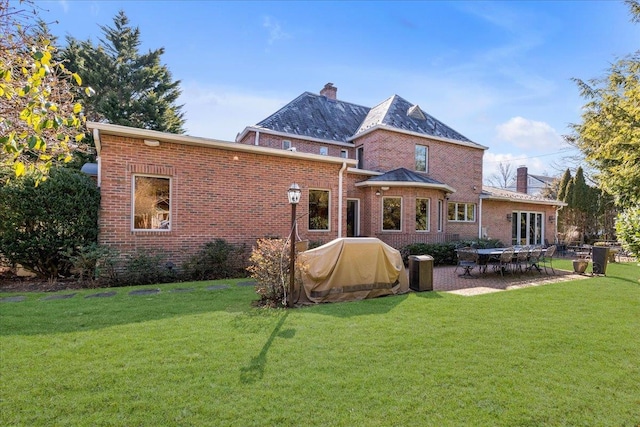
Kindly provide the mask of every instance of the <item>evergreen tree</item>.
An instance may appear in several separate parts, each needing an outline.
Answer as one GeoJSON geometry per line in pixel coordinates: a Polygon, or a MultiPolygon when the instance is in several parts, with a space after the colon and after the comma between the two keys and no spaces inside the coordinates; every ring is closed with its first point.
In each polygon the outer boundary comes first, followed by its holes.
{"type": "Polygon", "coordinates": [[[573,179],[569,169],[567,169],[562,176],[558,186],[558,191],[557,200],[564,201],[566,201],[567,187],[567,186],[572,179],[573,179]]]}
{"type": "Polygon", "coordinates": [[[181,105],[175,105],[180,93],[180,81],[173,81],[169,69],[159,61],[165,49],[161,48],[141,54],[139,50],[141,42],[139,28],[130,26],[126,14],[122,10],[113,18],[113,26],[100,26],[104,37],[96,47],[90,40],[79,41],[71,37],[67,38],[68,45],[63,52],[63,56],[68,62],[68,68],[83,75],[85,82],[95,90],[95,95],[85,100],[88,119],[94,121],[106,121],[110,123],[146,129],[175,133],[183,133],[184,118],[181,105]]]}

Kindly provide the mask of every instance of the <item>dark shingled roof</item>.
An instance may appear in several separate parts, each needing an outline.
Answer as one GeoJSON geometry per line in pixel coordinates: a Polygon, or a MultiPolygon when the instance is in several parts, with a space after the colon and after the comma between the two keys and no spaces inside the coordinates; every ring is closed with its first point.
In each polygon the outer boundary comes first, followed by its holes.
{"type": "Polygon", "coordinates": [[[375,107],[371,109],[365,120],[356,132],[361,133],[374,126],[379,125],[388,126],[394,128],[413,132],[429,136],[433,136],[466,142],[472,142],[469,139],[457,132],[423,111],[416,105],[410,103],[398,95],[394,95],[375,107]]]}
{"type": "Polygon", "coordinates": [[[329,99],[323,96],[305,92],[272,115],[258,123],[257,126],[280,132],[308,137],[345,142],[353,135],[368,113],[369,108],[338,100],[329,99]]]}
{"type": "Polygon", "coordinates": [[[399,168],[368,179],[367,181],[372,182],[378,181],[381,182],[392,182],[415,183],[420,183],[442,185],[444,184],[425,175],[411,171],[405,168],[399,168]]]}
{"type": "Polygon", "coordinates": [[[299,136],[343,142],[349,142],[350,138],[362,133],[375,126],[384,126],[389,128],[413,132],[427,136],[432,136],[474,144],[472,141],[426,113],[417,106],[396,95],[389,98],[374,108],[370,108],[334,99],[330,99],[324,96],[305,92],[270,116],[260,122],[256,126],[275,131],[299,136]]]}

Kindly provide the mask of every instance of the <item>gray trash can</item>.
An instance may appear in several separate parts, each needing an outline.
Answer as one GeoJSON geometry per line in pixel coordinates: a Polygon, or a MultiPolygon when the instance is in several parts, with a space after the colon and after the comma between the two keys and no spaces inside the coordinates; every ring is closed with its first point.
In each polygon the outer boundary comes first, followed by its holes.
{"type": "Polygon", "coordinates": [[[433,291],[433,269],[434,257],[427,255],[413,255],[409,257],[409,284],[411,289],[415,291],[433,291]]]}
{"type": "Polygon", "coordinates": [[[593,274],[598,274],[605,275],[609,257],[609,247],[599,246],[592,246],[592,252],[593,274]]]}

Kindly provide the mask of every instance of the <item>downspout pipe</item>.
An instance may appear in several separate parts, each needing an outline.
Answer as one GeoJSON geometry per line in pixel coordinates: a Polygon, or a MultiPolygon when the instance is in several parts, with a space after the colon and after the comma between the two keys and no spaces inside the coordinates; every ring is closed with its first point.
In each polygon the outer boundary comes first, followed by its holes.
{"type": "Polygon", "coordinates": [[[483,238],[482,233],[482,205],[483,199],[481,198],[479,198],[478,211],[478,222],[479,226],[478,231],[478,238],[481,239],[483,238]]]}
{"type": "Polygon", "coordinates": [[[343,174],[347,167],[347,163],[343,162],[342,166],[339,172],[338,193],[339,193],[338,202],[338,238],[342,238],[342,232],[343,210],[343,174]]]}
{"type": "Polygon", "coordinates": [[[97,168],[97,186],[101,188],[101,147],[100,130],[93,128],[93,136],[94,144],[96,148],[96,159],[98,167],[97,168]]]}

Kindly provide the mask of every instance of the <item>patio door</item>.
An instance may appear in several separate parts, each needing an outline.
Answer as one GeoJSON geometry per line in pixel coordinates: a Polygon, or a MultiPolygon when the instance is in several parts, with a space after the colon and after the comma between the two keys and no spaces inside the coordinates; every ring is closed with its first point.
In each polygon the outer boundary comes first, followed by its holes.
{"type": "Polygon", "coordinates": [[[360,217],[359,208],[359,199],[347,199],[347,237],[354,237],[359,236],[360,232],[359,215],[360,217]]]}
{"type": "Polygon", "coordinates": [[[514,211],[512,214],[512,245],[519,245],[523,246],[528,245],[542,245],[544,233],[543,226],[543,214],[539,212],[534,212],[514,211]]]}

